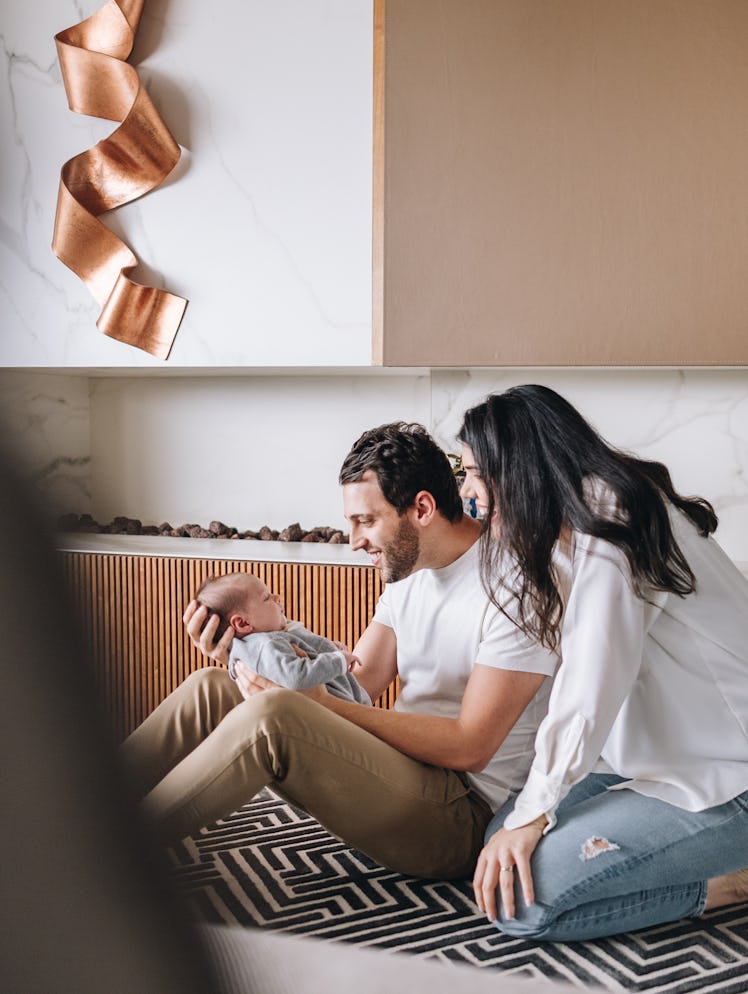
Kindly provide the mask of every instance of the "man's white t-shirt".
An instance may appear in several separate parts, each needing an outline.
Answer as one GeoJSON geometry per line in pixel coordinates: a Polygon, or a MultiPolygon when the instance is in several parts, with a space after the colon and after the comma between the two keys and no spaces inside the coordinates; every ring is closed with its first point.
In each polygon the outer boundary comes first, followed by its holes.
{"type": "MultiPolygon", "coordinates": [[[[522,633],[512,620],[491,604],[480,580],[478,541],[454,563],[440,569],[422,569],[401,580],[387,585],[378,602],[373,620],[394,629],[397,640],[397,658],[401,689],[394,706],[399,711],[457,718],[466,685],[475,664],[553,676],[559,657],[522,633]]],[[[483,773],[468,775],[475,789],[495,810],[514,792],[521,790],[532,762],[536,732],[546,712],[551,683],[550,679],[545,681],[483,773]]],[[[512,602],[508,599],[506,608],[511,614],[512,602]]]]}

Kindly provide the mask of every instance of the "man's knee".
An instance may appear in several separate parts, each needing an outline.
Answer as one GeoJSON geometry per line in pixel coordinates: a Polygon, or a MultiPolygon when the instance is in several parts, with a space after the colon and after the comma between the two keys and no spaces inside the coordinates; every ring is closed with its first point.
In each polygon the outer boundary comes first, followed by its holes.
{"type": "Polygon", "coordinates": [[[199,715],[206,729],[211,730],[243,700],[240,690],[224,668],[212,666],[199,669],[188,676],[175,693],[180,711],[188,715],[199,715]]]}
{"type": "Polygon", "coordinates": [[[277,773],[280,765],[285,767],[290,761],[298,762],[297,748],[321,741],[326,741],[325,732],[318,729],[318,719],[323,719],[329,712],[300,693],[281,688],[262,692],[242,701],[227,715],[222,724],[222,733],[235,743],[240,743],[268,757],[272,756],[272,764],[277,773]]]}
{"type": "Polygon", "coordinates": [[[293,725],[295,727],[300,719],[304,724],[309,722],[308,714],[317,706],[301,693],[283,688],[275,688],[252,696],[239,705],[240,720],[251,722],[254,727],[269,733],[282,732],[293,725]]]}
{"type": "Polygon", "coordinates": [[[226,670],[220,667],[214,666],[209,666],[198,669],[187,676],[183,682],[183,686],[188,687],[192,690],[199,691],[203,688],[207,690],[222,683],[229,678],[226,670]]]}

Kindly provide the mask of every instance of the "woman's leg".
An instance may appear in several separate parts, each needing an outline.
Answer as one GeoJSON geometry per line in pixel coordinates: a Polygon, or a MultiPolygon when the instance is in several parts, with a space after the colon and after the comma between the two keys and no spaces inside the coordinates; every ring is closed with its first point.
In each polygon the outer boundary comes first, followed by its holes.
{"type": "Polygon", "coordinates": [[[689,812],[630,790],[600,791],[611,778],[591,776],[574,790],[559,811],[559,823],[540,843],[533,856],[532,865],[536,899],[534,906],[525,907],[518,889],[516,919],[500,918],[496,926],[509,935],[570,942],[624,932],[703,913],[706,901],[708,880],[748,865],[748,793],[722,805],[699,812],[689,812]]]}

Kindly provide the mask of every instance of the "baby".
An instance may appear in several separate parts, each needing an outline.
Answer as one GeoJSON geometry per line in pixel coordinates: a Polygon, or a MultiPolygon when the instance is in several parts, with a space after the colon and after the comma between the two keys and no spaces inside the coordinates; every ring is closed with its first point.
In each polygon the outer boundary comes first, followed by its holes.
{"type": "Polygon", "coordinates": [[[323,684],[335,696],[368,705],[372,703],[369,696],[350,671],[358,661],[347,649],[310,631],[298,622],[287,620],[278,596],[271,593],[263,581],[250,573],[236,572],[217,577],[210,577],[199,587],[195,599],[221,617],[216,639],[230,626],[235,634],[230,651],[229,674],[236,680],[235,664],[240,661],[257,673],[287,688],[299,690],[323,684]]]}

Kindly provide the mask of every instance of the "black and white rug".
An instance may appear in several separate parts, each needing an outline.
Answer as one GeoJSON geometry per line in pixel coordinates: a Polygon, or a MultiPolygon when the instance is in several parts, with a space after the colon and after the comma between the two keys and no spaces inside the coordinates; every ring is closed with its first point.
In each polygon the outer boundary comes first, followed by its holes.
{"type": "Polygon", "coordinates": [[[683,994],[714,992],[737,994],[748,991],[748,906],[736,906],[695,921],[685,921],[608,939],[578,943],[541,943],[504,937],[476,911],[469,882],[425,881],[392,873],[330,836],[315,821],[265,791],[239,812],[171,850],[177,882],[199,921],[260,927],[452,962],[465,963],[521,975],[619,991],[683,994]]]}

